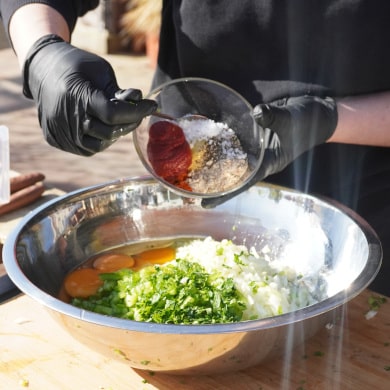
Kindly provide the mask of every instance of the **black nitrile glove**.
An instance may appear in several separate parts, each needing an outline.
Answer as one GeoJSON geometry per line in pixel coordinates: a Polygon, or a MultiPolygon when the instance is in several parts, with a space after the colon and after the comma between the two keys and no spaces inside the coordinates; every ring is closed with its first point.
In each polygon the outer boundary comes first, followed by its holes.
{"type": "Polygon", "coordinates": [[[157,107],[156,102],[149,100],[143,100],[141,91],[132,89],[123,91],[119,89],[113,69],[107,61],[96,55],[76,48],[54,35],[48,35],[38,40],[30,50],[27,56],[23,71],[24,79],[24,93],[26,97],[33,98],[37,105],[39,121],[46,140],[51,145],[65,151],[80,155],[90,156],[105,149],[122,136],[135,129],[143,118],[154,112],[157,107]],[[114,99],[116,93],[122,94],[125,98],[114,99]]]}
{"type": "Polygon", "coordinates": [[[242,188],[228,195],[216,198],[202,199],[202,206],[206,208],[212,208],[232,198],[268,176],[282,170],[300,155],[316,146],[326,142],[334,134],[338,119],[336,102],[330,97],[322,98],[314,96],[302,96],[282,99],[268,104],[261,104],[256,106],[253,111],[254,118],[259,125],[265,129],[265,149],[263,161],[255,177],[242,188]]]}

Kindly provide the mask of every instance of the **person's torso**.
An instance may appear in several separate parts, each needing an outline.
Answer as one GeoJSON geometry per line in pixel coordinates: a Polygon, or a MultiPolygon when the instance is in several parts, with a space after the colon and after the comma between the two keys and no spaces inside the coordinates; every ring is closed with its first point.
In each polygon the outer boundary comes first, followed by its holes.
{"type": "Polygon", "coordinates": [[[336,96],[351,95],[390,89],[390,22],[390,2],[386,0],[379,1],[367,0],[242,0],[238,2],[228,2],[220,0],[203,0],[199,2],[188,0],[164,0],[158,77],[156,81],[160,82],[165,78],[172,78],[192,76],[205,77],[224,82],[243,94],[252,104],[275,99],[282,96],[306,93],[320,93],[324,87],[336,96]]]}

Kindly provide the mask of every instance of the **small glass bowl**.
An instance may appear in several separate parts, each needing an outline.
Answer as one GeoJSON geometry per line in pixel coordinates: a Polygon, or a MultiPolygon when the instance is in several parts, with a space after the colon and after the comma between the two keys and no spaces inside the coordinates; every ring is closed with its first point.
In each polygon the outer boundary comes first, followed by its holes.
{"type": "MultiPolygon", "coordinates": [[[[166,179],[156,172],[151,161],[150,148],[148,156],[148,145],[151,141],[149,135],[150,128],[157,122],[168,120],[153,115],[144,119],[140,126],[133,132],[134,144],[137,152],[145,168],[152,174],[154,178],[173,191],[182,196],[207,198],[218,197],[236,191],[253,178],[262,162],[264,151],[264,131],[255,121],[252,114],[253,108],[240,94],[223,84],[215,81],[202,78],[183,78],[170,81],[161,85],[149,93],[145,98],[157,100],[158,106],[157,113],[165,114],[175,118],[190,118],[191,122],[199,119],[191,119],[192,115],[200,115],[212,121],[211,126],[201,126],[203,137],[211,127],[210,138],[215,132],[215,123],[227,129],[233,130],[240,144],[239,153],[229,153],[223,155],[213,160],[225,159],[217,165],[212,165],[214,171],[207,171],[206,166],[202,172],[192,170],[192,165],[189,169],[187,185],[180,184],[166,179]],[[245,156],[245,168],[237,160],[227,163],[226,157],[239,156],[239,160],[245,156]]],[[[214,141],[209,138],[201,143],[191,144],[192,161],[197,158],[194,151],[201,144],[204,150],[206,142],[214,142],[214,148],[208,147],[208,155],[216,148],[220,151],[224,148],[222,144],[226,141],[214,137],[214,141]]],[[[183,122],[173,122],[184,129],[183,122]]],[[[152,150],[160,150],[158,146],[152,150]]],[[[198,128],[201,122],[197,122],[198,128]]]]}

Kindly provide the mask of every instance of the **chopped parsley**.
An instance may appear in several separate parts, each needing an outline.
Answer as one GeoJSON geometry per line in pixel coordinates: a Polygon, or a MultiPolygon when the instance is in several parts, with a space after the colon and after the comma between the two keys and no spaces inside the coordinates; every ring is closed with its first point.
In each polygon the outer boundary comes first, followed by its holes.
{"type": "Polygon", "coordinates": [[[371,310],[375,310],[375,311],[379,310],[380,306],[388,301],[384,298],[386,297],[373,295],[368,298],[368,302],[370,309],[371,310]]]}
{"type": "Polygon", "coordinates": [[[238,265],[243,266],[247,265],[244,262],[241,258],[241,256],[245,253],[241,252],[240,254],[234,254],[234,262],[238,265]]]}
{"type": "Polygon", "coordinates": [[[172,324],[200,324],[237,322],[241,320],[246,306],[232,279],[223,277],[216,271],[208,274],[200,264],[177,258],[175,262],[161,266],[157,265],[144,268],[139,271],[125,269],[112,273],[106,273],[100,275],[104,283],[95,295],[84,299],[76,298],[72,300],[72,304],[81,308],[102,314],[138,321],[172,324]]]}

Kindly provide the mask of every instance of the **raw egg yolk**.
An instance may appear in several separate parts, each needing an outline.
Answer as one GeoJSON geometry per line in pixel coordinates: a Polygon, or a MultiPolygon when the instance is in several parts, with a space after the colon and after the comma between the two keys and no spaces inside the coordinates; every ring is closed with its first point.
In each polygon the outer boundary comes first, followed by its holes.
{"type": "Polygon", "coordinates": [[[135,261],[130,255],[110,253],[108,254],[104,254],[96,258],[92,266],[100,272],[114,272],[126,268],[131,268],[135,265],[135,261]]]}
{"type": "Polygon", "coordinates": [[[137,268],[141,266],[145,266],[149,264],[163,264],[174,259],[176,253],[174,248],[170,247],[163,248],[158,248],[145,251],[133,256],[136,258],[137,268]]]}
{"type": "Polygon", "coordinates": [[[71,297],[76,298],[86,298],[95,294],[100,286],[104,283],[99,277],[99,271],[91,268],[82,268],[74,271],[67,275],[64,281],[64,287],[66,291],[71,297]]]}

